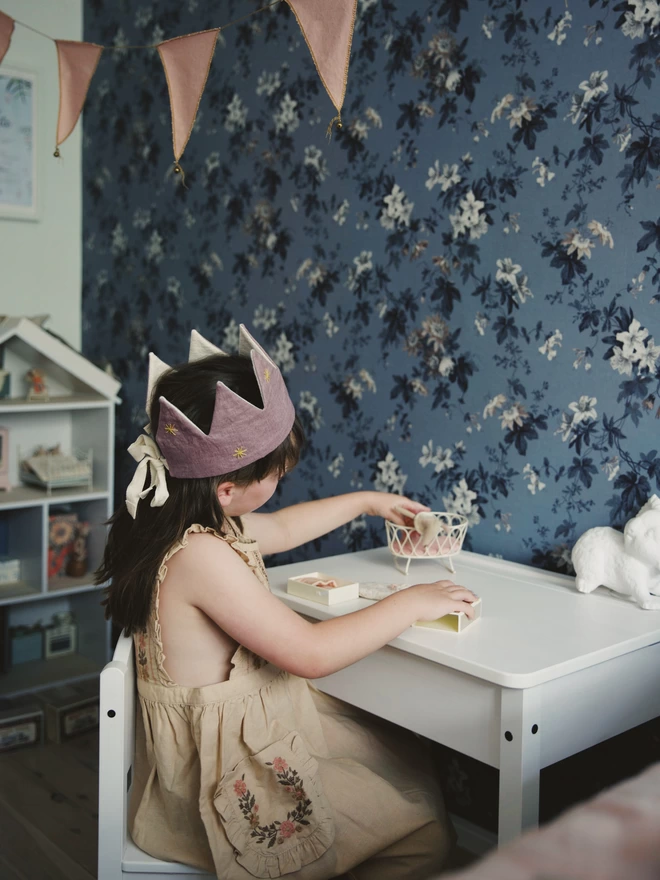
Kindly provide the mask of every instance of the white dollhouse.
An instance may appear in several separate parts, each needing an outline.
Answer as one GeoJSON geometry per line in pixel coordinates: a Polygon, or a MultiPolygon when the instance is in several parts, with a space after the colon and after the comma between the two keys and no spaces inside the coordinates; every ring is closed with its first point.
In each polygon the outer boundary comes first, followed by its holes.
{"type": "Polygon", "coordinates": [[[53,685],[73,682],[97,675],[110,656],[110,629],[100,604],[102,587],[93,584],[93,573],[100,561],[106,536],[106,523],[112,511],[115,406],[118,402],[119,382],[41,326],[43,319],[17,318],[0,319],[0,364],[3,374],[0,402],[0,454],[0,553],[14,577],[0,578],[0,671],[0,697],[14,696],[53,685]],[[8,658],[9,631],[23,626],[28,630],[40,622],[44,627],[53,619],[68,619],[72,615],[78,631],[68,650],[57,656],[44,651],[42,658],[13,664],[8,658]],[[49,552],[49,529],[57,515],[89,524],[87,573],[76,576],[61,568],[54,574],[49,552]],[[85,477],[63,478],[50,461],[79,469],[85,477]],[[35,398],[27,374],[39,374],[46,387],[35,398]],[[46,460],[35,459],[36,451],[57,450],[57,457],[46,460]],[[23,462],[41,461],[28,473],[23,462]]]}

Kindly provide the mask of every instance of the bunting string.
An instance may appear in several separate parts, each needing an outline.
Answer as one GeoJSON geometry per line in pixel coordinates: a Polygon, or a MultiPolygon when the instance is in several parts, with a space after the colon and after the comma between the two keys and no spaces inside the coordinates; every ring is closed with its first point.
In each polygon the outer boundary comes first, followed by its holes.
{"type": "Polygon", "coordinates": [[[217,28],[179,36],[156,44],[144,45],[102,45],[81,41],[57,40],[39,30],[0,11],[0,65],[10,45],[16,24],[56,44],[60,87],[58,120],[54,155],[59,158],[61,145],[73,131],[82,111],[93,76],[103,51],[158,50],[165,74],[170,100],[174,169],[182,181],[184,177],[180,159],[190,138],[213,58],[219,32],[284,2],[290,7],[301,30],[322,83],[337,112],[328,126],[327,135],[330,139],[334,123],[341,130],[341,110],[346,92],[350,54],[358,0],[272,0],[267,4],[217,28]]]}

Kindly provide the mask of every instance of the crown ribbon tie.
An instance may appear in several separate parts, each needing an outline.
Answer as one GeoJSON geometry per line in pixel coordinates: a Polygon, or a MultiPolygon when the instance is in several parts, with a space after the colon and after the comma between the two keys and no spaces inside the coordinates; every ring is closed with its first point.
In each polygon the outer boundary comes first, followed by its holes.
{"type": "Polygon", "coordinates": [[[155,488],[155,494],[151,501],[151,507],[158,507],[163,506],[169,497],[166,476],[167,463],[154,439],[143,433],[127,450],[138,463],[137,469],[126,491],[126,505],[131,517],[135,519],[139,501],[147,496],[151,490],[155,488]],[[148,474],[150,483],[146,488],[142,489],[148,474]]]}

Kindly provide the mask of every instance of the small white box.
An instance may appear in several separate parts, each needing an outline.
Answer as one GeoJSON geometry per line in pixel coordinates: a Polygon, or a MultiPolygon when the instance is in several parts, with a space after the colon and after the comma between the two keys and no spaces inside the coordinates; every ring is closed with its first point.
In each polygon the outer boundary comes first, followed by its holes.
{"type": "Polygon", "coordinates": [[[359,598],[359,583],[335,577],[326,573],[316,571],[287,579],[287,593],[325,605],[333,605],[359,598]],[[321,582],[333,581],[336,585],[334,587],[311,583],[304,583],[305,579],[321,582]]]}
{"type": "Polygon", "coordinates": [[[480,618],[482,607],[480,598],[474,602],[470,603],[474,609],[475,613],[473,619],[468,618],[464,612],[452,612],[440,618],[430,621],[417,621],[414,626],[430,628],[439,630],[459,633],[463,631],[471,624],[480,618]]]}
{"type": "Polygon", "coordinates": [[[21,580],[21,564],[19,559],[4,556],[0,556],[0,584],[10,584],[21,580]]]}

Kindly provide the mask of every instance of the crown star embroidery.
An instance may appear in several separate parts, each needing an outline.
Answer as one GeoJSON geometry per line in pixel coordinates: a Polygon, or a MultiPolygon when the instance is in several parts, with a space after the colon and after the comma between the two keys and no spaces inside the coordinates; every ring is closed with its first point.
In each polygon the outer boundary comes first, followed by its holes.
{"type": "Polygon", "coordinates": [[[271,373],[269,369],[265,369],[264,373],[264,377],[266,382],[269,383],[271,378],[271,373]]]}
{"type": "Polygon", "coordinates": [[[247,455],[247,450],[244,446],[240,446],[235,449],[233,456],[238,459],[241,459],[247,455]]]}
{"type": "Polygon", "coordinates": [[[175,425],[170,423],[165,426],[165,432],[171,435],[175,435],[178,434],[178,430],[175,425]]]}

